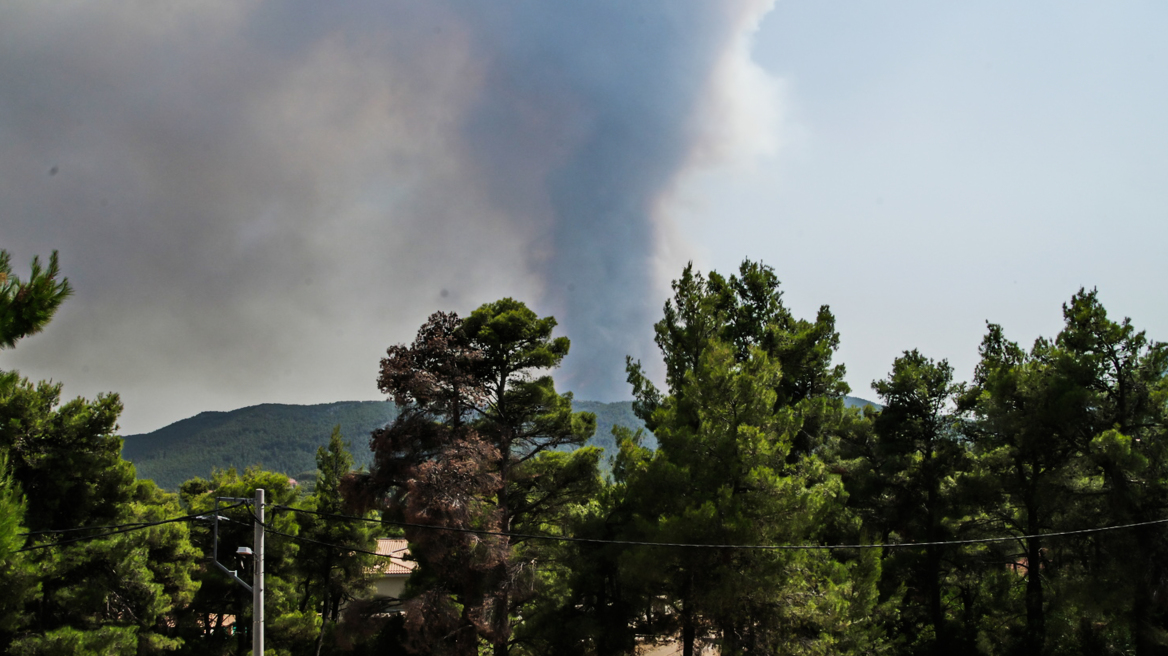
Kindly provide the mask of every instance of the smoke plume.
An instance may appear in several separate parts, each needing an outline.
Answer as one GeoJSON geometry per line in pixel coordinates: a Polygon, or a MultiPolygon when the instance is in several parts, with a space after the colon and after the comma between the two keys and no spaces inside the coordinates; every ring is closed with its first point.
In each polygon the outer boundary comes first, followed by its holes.
{"type": "Polygon", "coordinates": [[[434,309],[468,310],[506,294],[556,316],[574,345],[559,381],[582,398],[624,398],[623,358],[651,353],[651,328],[667,290],[659,274],[670,225],[662,202],[686,170],[711,151],[734,121],[749,54],[742,44],[770,3],[750,0],[535,0],[325,3],[191,0],[174,2],[68,3],[14,2],[0,9],[0,245],[21,261],[56,249],[77,292],[47,332],[4,354],[0,366],[65,381],[73,394],[120,391],[128,406],[123,428],[143,431],[202,410],[266,402],[311,402],[375,397],[376,360],[389,344],[406,340],[434,309]]]}

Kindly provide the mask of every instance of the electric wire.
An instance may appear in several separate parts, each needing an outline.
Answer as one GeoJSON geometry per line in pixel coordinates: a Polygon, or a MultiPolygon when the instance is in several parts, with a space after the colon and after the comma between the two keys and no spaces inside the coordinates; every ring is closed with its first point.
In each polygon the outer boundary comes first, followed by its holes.
{"type": "Polygon", "coordinates": [[[282,532],[268,526],[264,526],[267,533],[278,535],[302,542],[310,543],[335,549],[341,551],[361,553],[381,557],[392,558],[392,554],[382,554],[358,547],[328,543],[313,539],[282,532]]]}
{"type": "MultiPolygon", "coordinates": [[[[48,533],[63,533],[69,531],[109,529],[114,529],[102,533],[35,545],[27,546],[13,552],[19,553],[44,549],[126,533],[167,524],[204,518],[207,513],[200,513],[151,522],[138,522],[119,525],[80,528],[30,532],[24,535],[32,535],[48,533]]],[[[241,502],[230,506],[223,506],[218,510],[226,510],[245,505],[241,502]]]]}
{"type": "MultiPolygon", "coordinates": [[[[274,504],[271,509],[314,515],[329,519],[366,522],[400,527],[519,539],[625,546],[744,550],[791,550],[899,549],[982,544],[1083,535],[1166,524],[1168,519],[1163,519],[1100,527],[1024,535],[923,542],[900,542],[837,544],[738,544],[692,543],[619,540],[558,535],[520,533],[413,523],[323,512],[274,504]]],[[[20,553],[97,539],[167,524],[206,518],[206,512],[151,522],[137,522],[118,525],[35,531],[23,535],[58,534],[83,530],[113,529],[102,533],[24,547],[14,553],[20,553]]],[[[339,545],[281,532],[260,521],[246,501],[223,507],[218,510],[227,510],[247,505],[254,521],[264,526],[266,530],[283,537],[337,549],[384,557],[391,556],[348,545],[339,545]]]]}
{"type": "MultiPolygon", "coordinates": [[[[261,521],[250,506],[252,504],[248,504],[250,510],[254,521],[264,527],[265,533],[269,533],[289,538],[298,541],[310,543],[331,548],[342,551],[350,552],[354,552],[386,558],[394,558],[393,554],[384,554],[362,548],[349,545],[340,545],[325,542],[302,536],[285,533],[274,528],[267,522],[261,521]]],[[[273,506],[273,510],[286,509],[295,510],[290,507],[284,506],[273,506]]]]}
{"type": "Polygon", "coordinates": [[[126,524],[99,526],[83,527],[64,529],[48,529],[36,531],[30,531],[18,534],[21,536],[30,536],[46,534],[60,534],[81,531],[86,531],[104,529],[117,529],[138,526],[145,526],[150,522],[135,522],[126,524]]]}
{"type": "MultiPolygon", "coordinates": [[[[280,509],[330,518],[383,524],[393,526],[502,537],[580,543],[681,548],[808,551],[814,550],[881,549],[899,549],[982,544],[1083,535],[1163,524],[1168,523],[1168,519],[1163,519],[1119,525],[1015,536],[1001,536],[955,540],[922,542],[837,544],[826,545],[816,544],[786,544],[772,545],[689,543],[680,543],[584,538],[572,536],[528,534],[468,528],[439,526],[327,513],[274,504],[273,509],[280,509]]],[[[345,549],[339,545],[329,545],[345,549]]]]}
{"type": "MultiPolygon", "coordinates": [[[[250,503],[245,502],[248,508],[254,522],[264,527],[266,533],[271,533],[299,541],[311,543],[340,550],[352,551],[382,557],[393,557],[390,555],[382,554],[358,547],[328,543],[302,536],[285,533],[274,528],[270,525],[271,518],[267,521],[261,521],[250,503]]],[[[276,505],[270,506],[273,511],[284,509],[291,509],[291,507],[276,505]]]]}
{"type": "MultiPolygon", "coordinates": [[[[20,536],[30,536],[44,534],[57,534],[73,532],[106,529],[118,529],[138,526],[147,527],[153,525],[153,522],[133,522],[124,524],[82,527],[63,529],[47,529],[36,531],[30,531],[18,534],[20,536]]],[[[245,502],[241,502],[228,506],[221,506],[219,510],[227,510],[245,505],[245,502]]],[[[210,513],[205,513],[195,518],[208,515],[210,513]]]]}

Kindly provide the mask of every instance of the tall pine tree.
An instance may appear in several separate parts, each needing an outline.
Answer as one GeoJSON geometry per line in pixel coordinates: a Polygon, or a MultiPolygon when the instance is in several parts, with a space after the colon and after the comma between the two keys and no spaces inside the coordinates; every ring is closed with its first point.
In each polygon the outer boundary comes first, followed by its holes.
{"type": "MultiPolygon", "coordinates": [[[[735,277],[703,276],[687,266],[655,329],[664,360],[668,390],[658,392],[638,363],[629,362],[628,373],[636,397],[635,408],[658,439],[658,450],[628,472],[629,497],[634,500],[633,520],[648,541],[707,544],[801,544],[846,534],[857,539],[858,523],[843,510],[843,488],[839,476],[829,473],[822,449],[850,425],[843,407],[843,367],[830,364],[839,340],[830,311],[822,307],[814,322],[795,319],[782,303],[778,279],[768,266],[746,261],[735,277]]],[[[823,551],[795,551],[662,548],[629,553],[627,571],[656,581],[659,595],[673,600],[684,656],[693,655],[702,637],[717,641],[723,654],[772,653],[814,653],[876,647],[881,638],[871,618],[878,567],[873,555],[846,563],[823,551]]]]}
{"type": "Polygon", "coordinates": [[[308,508],[323,515],[303,513],[297,516],[301,536],[308,539],[302,542],[295,564],[300,573],[300,610],[305,612],[310,606],[320,611],[321,625],[316,644],[316,655],[322,654],[326,643],[332,645],[335,640],[328,640],[337,627],[343,608],[354,600],[368,595],[370,585],[369,572],[374,563],[374,557],[357,550],[372,551],[376,545],[374,525],[367,522],[323,516],[345,514],[344,502],[341,491],[342,483],[353,469],[353,459],[338,425],[333,429],[328,446],[319,447],[316,454],[317,478],[313,492],[305,501],[308,508]]]}
{"type": "MultiPolygon", "coordinates": [[[[565,506],[587,498],[598,484],[598,449],[585,448],[566,453],[560,448],[579,446],[594,432],[595,418],[589,413],[572,412],[571,395],[556,392],[552,378],[544,372],[556,368],[569,350],[568,339],[552,336],[555,319],[539,317],[519,301],[504,299],[478,307],[465,321],[452,314],[437,313],[422,327],[414,344],[391,347],[382,363],[380,386],[402,409],[397,421],[373,435],[375,463],[370,475],[354,487],[360,497],[411,523],[441,527],[523,533],[548,531],[565,506]]],[[[473,654],[480,636],[497,656],[510,653],[514,624],[522,619],[521,607],[538,597],[540,584],[534,563],[540,558],[540,548],[517,538],[410,527],[405,532],[421,570],[415,576],[419,593],[407,606],[407,624],[416,636],[415,646],[433,653],[473,654]]]]}

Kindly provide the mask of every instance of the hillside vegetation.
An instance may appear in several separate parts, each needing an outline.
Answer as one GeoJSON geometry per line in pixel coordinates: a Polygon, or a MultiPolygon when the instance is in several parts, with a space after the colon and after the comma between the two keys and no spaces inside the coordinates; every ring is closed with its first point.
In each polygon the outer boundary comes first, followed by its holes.
{"type": "Polygon", "coordinates": [[[165,490],[176,490],[183,481],[196,477],[208,478],[213,469],[236,468],[241,471],[249,466],[258,465],[268,470],[282,472],[295,478],[314,470],[317,447],[328,444],[332,428],[340,424],[342,434],[352,445],[355,467],[368,467],[372,460],[372,454],[368,447],[368,434],[393,420],[398,412],[392,403],[381,401],[352,401],[313,405],[263,404],[226,412],[204,412],[149,433],[125,436],[122,456],[135,464],[139,478],[151,479],[165,490]]]}
{"type": "MultiPolygon", "coordinates": [[[[233,467],[241,471],[250,466],[281,472],[299,480],[312,479],[317,447],[328,444],[332,428],[340,424],[342,436],[350,443],[355,466],[368,468],[373,459],[367,440],[371,432],[391,422],[397,415],[396,407],[389,401],[347,401],[313,405],[265,404],[230,411],[207,411],[149,433],[124,436],[123,457],[135,464],[139,478],[152,480],[165,490],[177,490],[180,483],[195,477],[208,478],[213,470],[233,467]]],[[[574,401],[573,410],[592,412],[597,416],[597,431],[588,444],[602,447],[609,454],[615,453],[614,425],[622,425],[635,430],[645,425],[633,412],[631,402],[574,401]]],[[[857,407],[874,404],[862,399],[847,397],[847,405],[857,407]]],[[[657,443],[651,433],[645,433],[644,445],[654,449],[657,443]]]]}

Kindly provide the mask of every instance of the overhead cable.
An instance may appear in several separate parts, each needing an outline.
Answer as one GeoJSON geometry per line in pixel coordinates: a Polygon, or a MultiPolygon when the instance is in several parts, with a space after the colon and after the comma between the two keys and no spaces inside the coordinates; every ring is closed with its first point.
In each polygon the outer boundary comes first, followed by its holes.
{"type": "Polygon", "coordinates": [[[1168,519],[1164,519],[1110,526],[1026,535],[923,542],[840,544],[784,544],[774,545],[738,544],[682,543],[620,540],[541,534],[529,534],[413,523],[328,513],[280,505],[273,508],[316,515],[329,518],[376,523],[407,528],[412,528],[522,539],[580,543],[683,548],[754,550],[834,550],[857,549],[898,549],[981,544],[1082,535],[1157,525],[1168,523],[1168,519]]]}
{"type": "MultiPolygon", "coordinates": [[[[78,542],[93,540],[114,535],[122,534],[166,524],[201,519],[205,517],[206,513],[201,513],[151,522],[138,522],[119,525],[92,527],[83,527],[71,529],[61,529],[30,532],[23,535],[33,535],[50,533],[55,534],[85,530],[113,529],[102,533],[24,547],[13,553],[18,553],[56,547],[78,542]]],[[[223,510],[234,508],[244,505],[242,502],[221,508],[223,510]]]]}
{"type": "MultiPolygon", "coordinates": [[[[248,504],[254,521],[264,526],[266,532],[278,535],[302,542],[310,543],[343,551],[355,552],[382,557],[394,557],[389,554],[383,554],[358,547],[347,545],[339,545],[325,542],[297,535],[285,533],[276,529],[269,523],[261,521],[248,504]]],[[[278,510],[298,510],[287,506],[272,506],[273,511],[278,510]]],[[[311,512],[325,516],[329,514],[317,513],[305,510],[304,512],[311,512]]]]}

